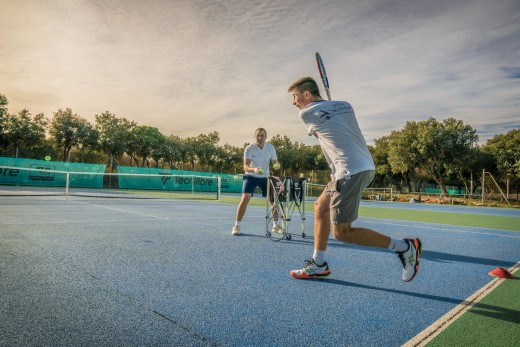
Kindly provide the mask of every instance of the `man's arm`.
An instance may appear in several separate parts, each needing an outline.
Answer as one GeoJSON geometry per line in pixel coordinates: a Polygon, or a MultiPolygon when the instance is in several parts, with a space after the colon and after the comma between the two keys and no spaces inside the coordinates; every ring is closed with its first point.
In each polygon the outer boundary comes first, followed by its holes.
{"type": "Polygon", "coordinates": [[[250,165],[252,160],[250,159],[244,158],[244,165],[243,163],[244,172],[249,173],[257,173],[258,175],[258,168],[252,167],[250,165]]]}

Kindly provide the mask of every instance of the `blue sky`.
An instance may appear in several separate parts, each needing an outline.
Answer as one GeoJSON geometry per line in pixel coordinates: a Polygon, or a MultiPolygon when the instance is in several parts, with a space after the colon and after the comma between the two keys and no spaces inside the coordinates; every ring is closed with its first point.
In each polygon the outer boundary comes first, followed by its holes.
{"type": "Polygon", "coordinates": [[[97,0],[0,0],[0,93],[7,96],[9,112],[14,114],[26,107],[33,114],[44,112],[50,119],[59,108],[67,108],[94,123],[94,115],[107,111],[141,124],[155,126],[165,135],[173,134],[184,138],[216,131],[220,132],[221,142],[239,146],[246,142],[252,142],[254,129],[265,126],[269,135],[286,135],[293,141],[316,145],[315,140],[307,135],[286,87],[294,80],[307,74],[320,80],[313,53],[319,51],[324,60],[329,79],[332,98],[351,101],[368,143],[403,127],[407,121],[418,121],[433,117],[440,120],[450,117],[462,120],[478,131],[481,144],[493,136],[520,127],[520,0],[472,1],[468,0],[448,1],[305,0],[261,1],[97,0]]]}

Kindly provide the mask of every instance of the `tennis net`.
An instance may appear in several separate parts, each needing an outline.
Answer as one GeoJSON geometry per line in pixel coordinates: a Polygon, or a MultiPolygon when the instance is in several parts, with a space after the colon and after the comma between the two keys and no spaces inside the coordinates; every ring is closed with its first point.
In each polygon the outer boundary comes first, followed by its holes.
{"type": "Polygon", "coordinates": [[[18,196],[23,195],[27,196],[46,195],[83,196],[133,198],[161,198],[218,200],[220,196],[220,190],[221,184],[220,177],[213,176],[175,175],[171,173],[156,173],[152,174],[132,173],[81,172],[5,166],[0,166],[0,195],[18,196]]]}

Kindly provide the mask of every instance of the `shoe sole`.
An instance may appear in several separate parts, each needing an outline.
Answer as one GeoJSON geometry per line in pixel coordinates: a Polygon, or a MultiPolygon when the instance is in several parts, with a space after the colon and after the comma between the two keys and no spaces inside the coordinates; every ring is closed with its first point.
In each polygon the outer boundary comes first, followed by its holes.
{"type": "Polygon", "coordinates": [[[296,273],[292,272],[290,272],[290,274],[293,278],[298,279],[312,279],[323,278],[328,277],[331,273],[331,271],[330,270],[326,270],[324,273],[320,274],[309,275],[305,274],[305,273],[301,275],[297,275],[296,273]]]}
{"type": "Polygon", "coordinates": [[[414,267],[414,273],[412,277],[408,280],[403,282],[409,282],[413,280],[416,276],[418,272],[419,266],[419,259],[422,252],[422,241],[421,243],[420,239],[412,239],[409,241],[412,241],[414,246],[416,249],[416,263],[414,267]]]}

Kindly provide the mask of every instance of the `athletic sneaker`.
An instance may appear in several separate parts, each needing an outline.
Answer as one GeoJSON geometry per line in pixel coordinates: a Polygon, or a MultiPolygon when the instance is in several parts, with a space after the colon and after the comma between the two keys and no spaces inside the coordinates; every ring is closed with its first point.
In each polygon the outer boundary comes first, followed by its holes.
{"type": "Polygon", "coordinates": [[[273,225],[271,231],[275,233],[283,234],[284,231],[282,226],[280,225],[273,225]]]}
{"type": "Polygon", "coordinates": [[[306,264],[302,269],[289,271],[291,276],[297,279],[306,279],[326,277],[330,275],[330,270],[326,261],[322,266],[318,266],[318,265],[314,263],[314,259],[310,259],[312,260],[308,260],[306,264]]]}
{"type": "Polygon", "coordinates": [[[421,254],[422,248],[422,243],[418,238],[410,239],[403,239],[408,243],[409,247],[407,251],[397,254],[403,265],[402,281],[407,282],[412,280],[416,275],[418,271],[419,267],[419,258],[421,254]]]}
{"type": "Polygon", "coordinates": [[[232,235],[236,235],[240,234],[240,227],[238,225],[234,225],[231,232],[232,235]]]}

